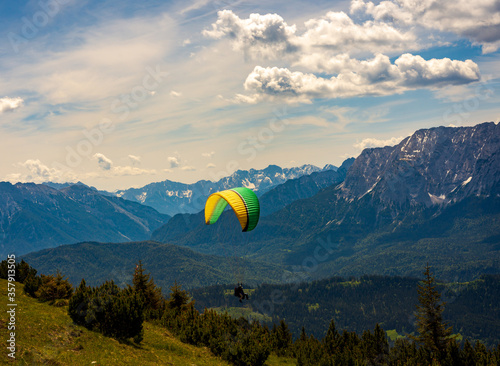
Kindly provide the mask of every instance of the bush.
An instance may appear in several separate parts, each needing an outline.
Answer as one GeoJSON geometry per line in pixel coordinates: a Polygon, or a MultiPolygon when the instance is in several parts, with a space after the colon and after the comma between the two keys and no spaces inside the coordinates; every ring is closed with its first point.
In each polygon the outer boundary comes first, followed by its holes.
{"type": "Polygon", "coordinates": [[[98,331],[107,336],[122,340],[133,338],[134,342],[139,343],[142,341],[143,337],[144,306],[140,295],[131,288],[122,290],[112,281],[108,281],[99,287],[93,288],[87,287],[83,279],[69,303],[68,313],[73,321],[77,324],[85,326],[86,328],[98,331]]]}
{"type": "Polygon", "coordinates": [[[35,293],[35,297],[44,302],[49,302],[52,306],[58,299],[70,299],[73,291],[72,285],[70,284],[68,280],[63,277],[61,273],[57,272],[57,276],[47,275],[41,275],[41,282],[38,289],[35,293]]]}

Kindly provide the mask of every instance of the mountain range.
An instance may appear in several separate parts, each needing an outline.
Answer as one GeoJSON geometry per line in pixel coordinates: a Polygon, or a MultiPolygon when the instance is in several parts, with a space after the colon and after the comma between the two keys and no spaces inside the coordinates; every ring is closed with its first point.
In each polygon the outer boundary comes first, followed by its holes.
{"type": "MultiPolygon", "coordinates": [[[[14,185],[3,181],[0,185],[0,252],[21,254],[55,246],[86,241],[113,242],[123,242],[149,239],[153,231],[169,220],[169,215],[160,213],[153,208],[138,202],[132,193],[134,189],[118,192],[119,196],[132,197],[131,201],[106,191],[100,191],[81,182],[75,183],[57,183],[47,182],[41,185],[30,183],[18,183],[14,185]]],[[[237,185],[251,186],[259,195],[268,192],[273,187],[291,177],[302,177],[312,182],[300,186],[304,192],[297,188],[295,194],[281,196],[281,206],[276,202],[275,207],[282,207],[287,201],[307,196],[306,192],[316,192],[321,187],[344,180],[346,165],[338,170],[334,165],[326,165],[323,169],[310,165],[294,168],[282,168],[272,165],[262,170],[238,171],[216,182],[200,181],[191,185],[168,181],[153,183],[143,188],[139,196],[148,197],[147,202],[172,212],[198,210],[199,205],[202,210],[209,192],[225,189],[237,185]]]]}
{"type": "MultiPolygon", "coordinates": [[[[500,273],[500,124],[484,123],[470,127],[442,127],[419,130],[395,146],[365,149],[355,160],[347,159],[338,170],[334,167],[293,178],[268,190],[270,178],[258,178],[262,215],[256,230],[243,234],[233,212],[225,211],[215,225],[205,226],[203,212],[177,214],[170,219],[149,207],[117,197],[107,197],[84,185],[76,185],[56,189],[40,185],[2,183],[0,199],[2,251],[8,238],[10,247],[24,253],[50,246],[79,241],[114,242],[151,239],[155,242],[184,246],[199,253],[268,263],[289,270],[290,281],[324,278],[333,275],[353,275],[374,274],[419,276],[426,263],[430,264],[438,278],[449,281],[474,279],[485,273],[500,273]]],[[[249,176],[256,177],[264,171],[270,176],[283,180],[283,168],[270,166],[262,171],[239,172],[223,182],[251,186],[249,176]]],[[[53,251],[53,265],[63,260],[58,251],[53,251]]],[[[190,200],[193,209],[200,200],[190,200]]],[[[96,258],[89,254],[84,258],[96,258]]]]}
{"type": "Polygon", "coordinates": [[[141,188],[133,188],[116,191],[113,195],[153,207],[159,212],[173,216],[179,213],[196,213],[203,210],[207,197],[215,192],[235,187],[243,186],[251,189],[259,196],[288,180],[298,178],[316,172],[336,171],[338,167],[328,164],[321,168],[307,164],[300,167],[284,168],[274,165],[270,165],[266,168],[261,170],[252,169],[248,170],[238,170],[229,176],[222,178],[215,182],[206,180],[202,180],[192,184],[188,184],[166,180],[161,182],[151,183],[141,188]]]}
{"type": "Polygon", "coordinates": [[[442,127],[419,130],[395,146],[365,149],[348,170],[344,182],[326,187],[310,198],[295,201],[278,211],[261,218],[258,229],[248,234],[244,242],[238,239],[238,225],[229,211],[221,217],[218,227],[206,227],[198,215],[182,218],[189,226],[189,230],[182,233],[175,218],[153,233],[152,239],[187,246],[201,252],[216,254],[236,244],[246,257],[288,265],[309,278],[319,278],[334,274],[355,275],[370,273],[418,276],[427,262],[436,267],[436,275],[448,278],[472,279],[483,273],[500,273],[500,124],[484,123],[471,127],[442,127]]]}
{"type": "Polygon", "coordinates": [[[12,253],[19,255],[38,250],[63,244],[70,244],[86,240],[101,241],[114,241],[119,242],[149,239],[151,232],[169,220],[170,216],[158,212],[152,208],[116,197],[108,197],[87,186],[80,184],[71,185],[58,189],[43,184],[23,183],[12,184],[7,182],[0,182],[0,255],[5,256],[12,253]]]}

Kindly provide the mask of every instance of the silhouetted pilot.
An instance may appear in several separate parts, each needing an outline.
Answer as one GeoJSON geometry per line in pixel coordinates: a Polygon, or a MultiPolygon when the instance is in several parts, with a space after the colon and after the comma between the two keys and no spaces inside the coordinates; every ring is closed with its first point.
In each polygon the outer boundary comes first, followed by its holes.
{"type": "Polygon", "coordinates": [[[249,299],[248,294],[245,294],[241,283],[240,285],[238,282],[238,286],[234,288],[234,296],[239,297],[239,302],[243,302],[241,301],[246,298],[247,300],[249,299]]]}

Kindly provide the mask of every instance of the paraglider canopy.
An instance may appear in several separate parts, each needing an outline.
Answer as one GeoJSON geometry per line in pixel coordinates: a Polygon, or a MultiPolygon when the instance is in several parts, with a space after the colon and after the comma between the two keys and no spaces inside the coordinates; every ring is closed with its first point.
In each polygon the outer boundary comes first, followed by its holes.
{"type": "Polygon", "coordinates": [[[205,221],[207,225],[215,223],[218,219],[228,204],[229,204],[235,213],[240,223],[243,232],[251,231],[255,228],[258,222],[260,214],[260,207],[258,199],[255,193],[250,189],[243,187],[238,187],[231,189],[222,191],[211,194],[207,199],[205,206],[205,221]]]}

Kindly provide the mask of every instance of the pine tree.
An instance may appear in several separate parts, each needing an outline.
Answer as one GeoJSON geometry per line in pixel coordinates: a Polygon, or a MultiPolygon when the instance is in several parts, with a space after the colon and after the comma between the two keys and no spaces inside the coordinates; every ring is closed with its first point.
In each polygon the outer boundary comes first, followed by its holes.
{"type": "Polygon", "coordinates": [[[182,290],[181,285],[177,284],[177,282],[175,282],[173,286],[170,287],[171,292],[169,301],[168,302],[168,306],[170,309],[174,309],[175,311],[179,311],[183,309],[188,302],[190,298],[189,294],[184,290],[182,290]]]}
{"type": "Polygon", "coordinates": [[[86,325],[86,318],[88,306],[90,300],[91,292],[89,288],[87,288],[86,283],[83,278],[80,284],[71,298],[69,302],[68,313],[72,320],[77,324],[82,325],[86,325]]]}
{"type": "Polygon", "coordinates": [[[447,326],[443,321],[442,315],[445,305],[441,300],[439,291],[437,291],[435,283],[435,278],[431,272],[428,264],[424,273],[425,279],[418,285],[419,305],[416,306],[417,310],[416,317],[416,324],[419,335],[412,338],[423,346],[430,352],[432,357],[436,357],[441,358],[444,354],[447,348],[452,332],[452,328],[447,326]]]}
{"type": "Polygon", "coordinates": [[[41,284],[41,277],[39,276],[34,275],[30,273],[24,282],[24,293],[28,294],[29,296],[33,297],[37,296],[35,294],[38,290],[41,284]]]}
{"type": "Polygon", "coordinates": [[[328,352],[331,356],[337,352],[338,345],[338,341],[340,336],[336,328],[333,318],[330,322],[329,327],[327,331],[327,333],[323,341],[328,352]]]}
{"type": "Polygon", "coordinates": [[[273,331],[275,350],[279,356],[283,356],[287,354],[289,350],[293,343],[293,339],[292,334],[286,322],[282,319],[281,319],[278,327],[273,327],[273,331]]]}
{"type": "Polygon", "coordinates": [[[147,319],[155,318],[159,318],[164,307],[165,302],[160,288],[156,286],[152,277],[148,274],[144,273],[145,271],[140,260],[136,266],[133,278],[133,289],[140,297],[143,301],[147,319]]]}

